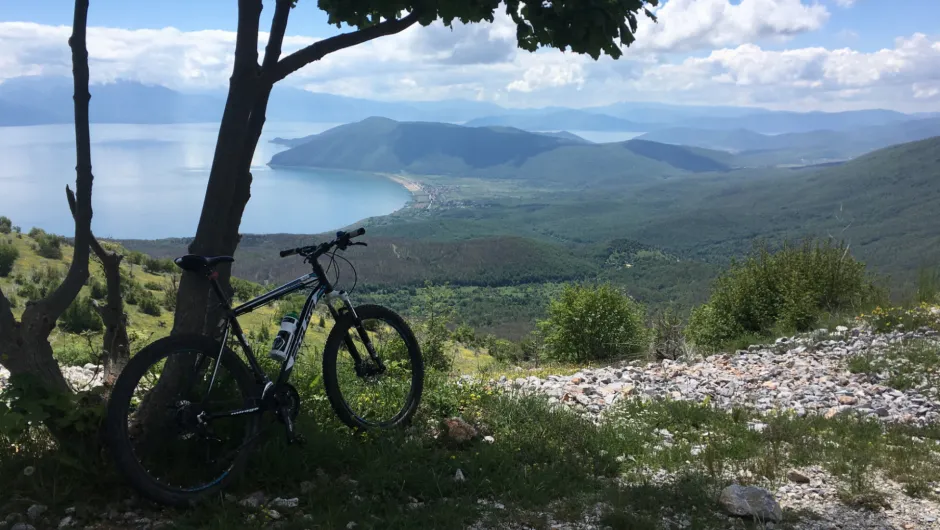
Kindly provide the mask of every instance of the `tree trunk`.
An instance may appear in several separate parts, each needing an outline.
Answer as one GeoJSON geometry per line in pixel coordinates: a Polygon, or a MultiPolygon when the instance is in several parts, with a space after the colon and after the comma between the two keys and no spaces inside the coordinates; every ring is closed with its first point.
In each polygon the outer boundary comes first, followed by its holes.
{"type": "MultiPolygon", "coordinates": [[[[101,263],[105,274],[107,290],[106,305],[102,307],[95,304],[105,326],[102,351],[104,372],[103,377],[104,384],[108,389],[112,386],[129,360],[129,340],[127,330],[127,319],[124,310],[124,303],[121,293],[121,285],[120,266],[123,256],[114,251],[109,251],[102,247],[95,236],[90,234],[90,246],[101,263]]],[[[76,211],[75,196],[67,186],[66,191],[70,209],[74,217],[76,211]]]]}
{"type": "Polygon", "coordinates": [[[76,175],[75,241],[71,265],[63,282],[46,298],[27,305],[19,323],[14,319],[8,300],[0,292],[0,360],[13,376],[34,376],[50,391],[67,392],[71,391],[54,358],[48,338],[58,319],[76,297],[88,277],[90,226],[92,216],[91,197],[93,179],[91,161],[89,121],[88,114],[90,95],[88,88],[89,78],[86,32],[88,0],[75,0],[73,31],[69,43],[72,53],[77,166],[76,175]]]}

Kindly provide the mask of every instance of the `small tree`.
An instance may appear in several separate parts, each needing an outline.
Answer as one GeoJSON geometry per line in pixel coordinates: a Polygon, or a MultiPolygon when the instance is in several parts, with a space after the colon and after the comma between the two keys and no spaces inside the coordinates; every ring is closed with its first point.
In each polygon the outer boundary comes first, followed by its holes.
{"type": "Polygon", "coordinates": [[[446,285],[435,286],[428,281],[419,296],[418,305],[413,309],[413,313],[418,317],[420,324],[417,335],[420,343],[422,355],[427,366],[444,371],[450,370],[453,364],[453,360],[448,350],[447,343],[450,338],[451,334],[448,328],[454,317],[453,303],[454,291],[446,285]]]}
{"type": "Polygon", "coordinates": [[[545,341],[546,356],[554,360],[570,362],[582,362],[605,359],[627,354],[634,354],[644,350],[648,341],[648,334],[644,324],[645,317],[643,308],[626,294],[607,284],[597,286],[567,285],[559,296],[551,301],[548,308],[548,319],[539,322],[539,330],[545,341]]]}
{"type": "Polygon", "coordinates": [[[62,315],[59,321],[62,328],[66,331],[77,334],[87,331],[101,331],[103,328],[103,324],[92,299],[88,297],[82,296],[75,299],[62,315]]]}
{"type": "Polygon", "coordinates": [[[0,234],[7,234],[11,233],[12,229],[12,223],[11,219],[5,216],[0,216],[0,234]]]}
{"type": "Polygon", "coordinates": [[[0,241],[0,277],[6,277],[11,273],[15,262],[19,255],[17,247],[8,241],[0,241]]]}

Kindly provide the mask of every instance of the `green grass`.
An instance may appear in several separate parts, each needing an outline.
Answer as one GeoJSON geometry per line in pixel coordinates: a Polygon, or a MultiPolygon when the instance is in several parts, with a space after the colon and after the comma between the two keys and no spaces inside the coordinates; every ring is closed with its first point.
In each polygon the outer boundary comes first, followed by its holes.
{"type": "MultiPolygon", "coordinates": [[[[317,360],[315,353],[302,358],[297,379],[305,406],[297,425],[309,442],[304,448],[286,446],[278,426],[261,445],[246,476],[229,492],[240,498],[260,489],[272,497],[299,497],[303,513],[313,517],[313,523],[304,523],[296,514],[288,528],[344,528],[353,520],[361,528],[464,528],[487,517],[502,524],[526,522],[545,529],[544,512],[557,521],[575,521],[601,502],[600,519],[617,528],[653,528],[665,513],[683,514],[696,529],[724,529],[729,521],[716,510],[715,495],[735,477],[770,489],[783,483],[788,468],[819,464],[835,475],[847,500],[859,500],[879,495],[876,472],[902,483],[911,496],[929,495],[929,484],[940,472],[940,461],[931,447],[940,441],[938,428],[885,427],[877,422],[848,418],[797,417],[784,414],[762,418],[767,425],[760,433],[747,427],[756,417],[749,411],[722,412],[704,403],[626,401],[615,408],[607,422],[597,425],[568,410],[551,408],[542,398],[510,398],[478,383],[458,385],[441,375],[430,375],[425,400],[411,428],[402,432],[353,434],[337,423],[316,380],[317,360]],[[492,444],[479,440],[457,447],[433,436],[438,420],[459,414],[495,440],[492,444]],[[311,491],[301,495],[301,482],[313,482],[311,491]],[[453,479],[458,469],[467,477],[463,483],[453,479]],[[504,508],[481,504],[480,500],[502,504],[504,508]]],[[[13,451],[0,452],[0,487],[10,494],[0,511],[24,510],[29,504],[42,501],[57,513],[77,503],[98,514],[124,487],[108,465],[86,470],[84,462],[68,462],[39,436],[13,451]],[[22,473],[27,465],[36,469],[30,477],[22,473]]],[[[160,517],[174,519],[177,528],[254,528],[258,524],[245,519],[252,512],[216,498],[202,510],[168,512],[160,517]]],[[[788,522],[814,514],[784,512],[788,522]]]]}
{"type": "Polygon", "coordinates": [[[883,384],[901,391],[915,389],[934,399],[940,398],[940,342],[929,340],[917,339],[891,345],[882,353],[867,352],[850,357],[847,362],[848,369],[854,373],[877,374],[887,376],[883,384]]]}

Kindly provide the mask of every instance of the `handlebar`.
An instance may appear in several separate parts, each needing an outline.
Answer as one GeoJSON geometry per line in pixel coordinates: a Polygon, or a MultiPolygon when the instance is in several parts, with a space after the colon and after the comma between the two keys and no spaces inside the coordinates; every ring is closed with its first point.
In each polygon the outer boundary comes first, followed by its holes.
{"type": "Polygon", "coordinates": [[[362,227],[349,232],[338,231],[335,239],[331,241],[315,245],[294,248],[280,251],[280,257],[285,257],[297,254],[307,257],[311,257],[315,258],[325,253],[334,247],[344,250],[351,245],[359,245],[366,246],[366,243],[359,242],[357,243],[351,243],[351,239],[363,235],[366,230],[362,227]]]}

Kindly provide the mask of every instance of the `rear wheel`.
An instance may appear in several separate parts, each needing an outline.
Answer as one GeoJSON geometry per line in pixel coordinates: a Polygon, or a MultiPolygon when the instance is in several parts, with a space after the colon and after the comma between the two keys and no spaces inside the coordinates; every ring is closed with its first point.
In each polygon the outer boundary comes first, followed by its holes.
{"type": "Polygon", "coordinates": [[[180,336],[161,339],[147,346],[131,359],[116,382],[110,397],[107,420],[108,439],[118,468],[134,488],[143,495],[157,502],[172,505],[186,505],[218,491],[232,481],[246,466],[250,450],[259,432],[260,414],[249,412],[233,415],[227,413],[249,410],[259,404],[260,394],[251,374],[235,353],[205,336],[180,336]],[[216,362],[223,350],[221,365],[216,362]]]}
{"type": "Polygon", "coordinates": [[[338,417],[348,426],[359,429],[395,427],[407,423],[418,407],[423,389],[424,366],[417,340],[407,323],[391,309],[375,305],[363,305],[355,309],[377,356],[386,367],[383,372],[371,357],[366,345],[355,326],[351,314],[346,314],[339,318],[326,341],[323,360],[323,373],[327,396],[338,417]],[[362,362],[358,370],[354,361],[357,356],[362,362]]]}

